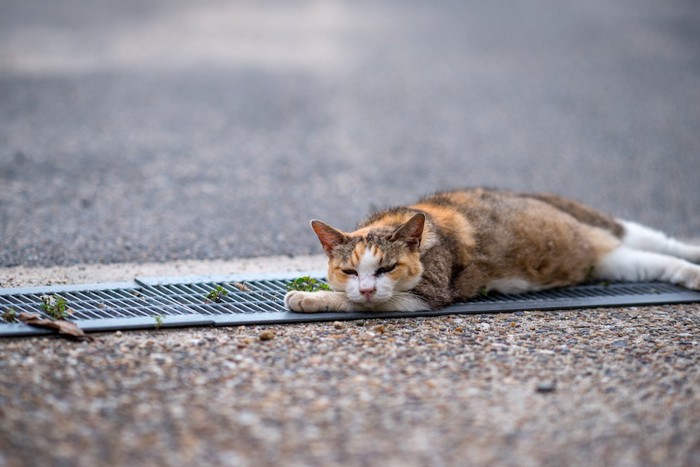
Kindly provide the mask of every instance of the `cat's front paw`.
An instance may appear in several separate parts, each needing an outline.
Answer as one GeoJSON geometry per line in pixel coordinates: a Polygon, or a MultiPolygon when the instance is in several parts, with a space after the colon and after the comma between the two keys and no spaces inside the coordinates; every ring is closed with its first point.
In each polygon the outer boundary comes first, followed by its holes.
{"type": "Polygon", "coordinates": [[[320,292],[312,292],[296,291],[295,290],[287,292],[284,300],[285,306],[291,311],[303,313],[315,313],[319,312],[330,311],[326,302],[320,292]]]}

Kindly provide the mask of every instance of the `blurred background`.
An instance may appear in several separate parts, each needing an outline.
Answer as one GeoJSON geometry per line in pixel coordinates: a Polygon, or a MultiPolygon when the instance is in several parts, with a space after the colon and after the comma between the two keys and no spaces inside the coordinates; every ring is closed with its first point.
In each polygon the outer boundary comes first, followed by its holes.
{"type": "Polygon", "coordinates": [[[247,257],[263,255],[321,253],[307,221],[315,217],[349,231],[371,208],[407,203],[436,190],[475,185],[557,192],[684,237],[700,237],[700,10],[695,0],[588,0],[580,3],[551,0],[286,0],[231,1],[217,0],[0,0],[0,266],[247,257]]]}

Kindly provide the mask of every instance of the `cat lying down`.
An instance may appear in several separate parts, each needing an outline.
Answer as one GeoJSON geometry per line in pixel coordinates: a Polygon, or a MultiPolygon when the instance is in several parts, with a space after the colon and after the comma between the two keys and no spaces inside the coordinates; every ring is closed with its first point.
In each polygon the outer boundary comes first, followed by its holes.
{"type": "Polygon", "coordinates": [[[594,280],[623,281],[663,281],[679,284],[691,289],[700,289],[700,265],[700,247],[682,243],[661,233],[635,223],[613,218],[580,203],[549,194],[525,194],[479,188],[439,193],[422,199],[414,205],[383,210],[372,215],[353,232],[345,233],[316,220],[311,224],[328,258],[328,281],[334,291],[289,291],[284,304],[292,311],[309,313],[328,311],[413,311],[440,308],[487,291],[515,293],[579,284],[594,280]]]}

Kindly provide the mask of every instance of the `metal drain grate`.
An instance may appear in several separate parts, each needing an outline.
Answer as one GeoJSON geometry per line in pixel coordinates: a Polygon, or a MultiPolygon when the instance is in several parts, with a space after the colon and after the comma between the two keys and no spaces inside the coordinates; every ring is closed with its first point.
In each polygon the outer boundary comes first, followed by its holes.
{"type": "MultiPolygon", "coordinates": [[[[588,285],[515,295],[492,294],[454,305],[441,310],[410,313],[403,312],[298,314],[289,312],[284,308],[283,299],[288,283],[304,273],[273,276],[218,276],[179,278],[138,278],[131,283],[11,289],[0,289],[0,314],[11,308],[17,313],[24,312],[43,313],[40,306],[43,295],[56,295],[65,299],[72,312],[69,319],[86,331],[104,331],[163,327],[305,322],[356,319],[431,316],[465,313],[487,313],[526,310],[542,310],[700,302],[700,293],[665,283],[621,283],[606,285],[588,285]],[[227,293],[219,303],[208,301],[206,295],[220,285],[227,293]]],[[[13,336],[47,334],[53,332],[17,323],[0,322],[0,336],[13,336]]],[[[313,277],[322,278],[322,273],[311,273],[313,277]]]]}

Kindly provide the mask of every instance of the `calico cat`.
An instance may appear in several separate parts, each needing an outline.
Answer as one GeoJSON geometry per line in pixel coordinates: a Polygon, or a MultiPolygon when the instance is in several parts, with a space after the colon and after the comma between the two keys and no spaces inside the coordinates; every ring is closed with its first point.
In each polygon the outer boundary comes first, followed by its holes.
{"type": "Polygon", "coordinates": [[[311,224],[328,258],[328,282],[334,290],[314,292],[290,291],[285,298],[286,307],[297,312],[348,311],[412,311],[440,308],[487,291],[517,293],[584,283],[591,280],[628,281],[661,280],[700,290],[700,266],[691,263],[700,263],[700,246],[687,245],[641,225],[611,217],[580,203],[550,194],[528,194],[478,188],[438,193],[424,198],[414,205],[383,210],[370,216],[354,232],[345,233],[314,219],[311,224]]]}

